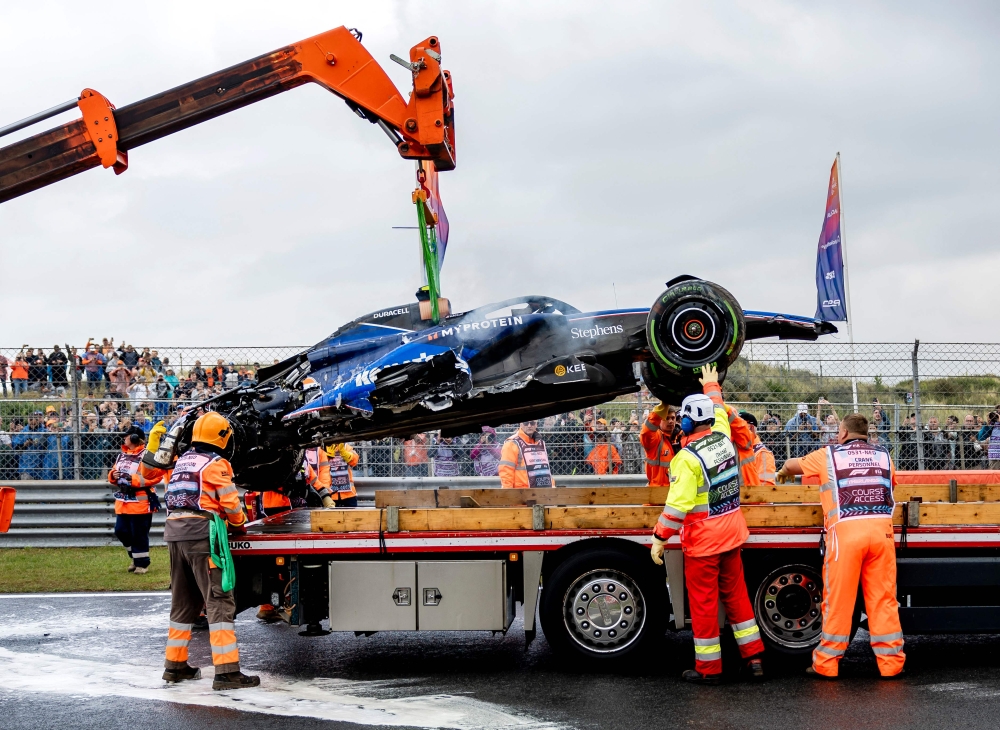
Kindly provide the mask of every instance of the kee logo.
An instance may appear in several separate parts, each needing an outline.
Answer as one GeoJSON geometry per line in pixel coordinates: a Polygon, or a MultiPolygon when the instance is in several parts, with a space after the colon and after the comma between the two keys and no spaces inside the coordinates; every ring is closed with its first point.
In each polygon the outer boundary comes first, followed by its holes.
{"type": "Polygon", "coordinates": [[[554,374],[559,377],[563,377],[567,374],[578,373],[585,373],[586,369],[584,363],[578,363],[569,366],[557,365],[554,370],[554,374]]]}

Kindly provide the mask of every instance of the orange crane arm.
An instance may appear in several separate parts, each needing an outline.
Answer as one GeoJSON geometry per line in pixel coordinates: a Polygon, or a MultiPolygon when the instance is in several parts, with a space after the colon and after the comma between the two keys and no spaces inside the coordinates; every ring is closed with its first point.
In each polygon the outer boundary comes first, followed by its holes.
{"type": "MultiPolygon", "coordinates": [[[[118,109],[100,93],[86,88],[75,102],[82,114],[80,118],[0,149],[0,203],[100,165],[119,174],[128,168],[128,150],[309,82],[316,83],[344,99],[356,113],[383,128],[403,158],[432,160],[439,171],[455,169],[453,94],[450,73],[440,68],[440,42],[433,35],[410,48],[410,62],[394,57],[395,61],[409,68],[413,76],[413,91],[405,101],[385,72],[361,44],[359,32],[339,27],[118,109]]],[[[0,129],[0,136],[72,108],[73,101],[0,129]]]]}

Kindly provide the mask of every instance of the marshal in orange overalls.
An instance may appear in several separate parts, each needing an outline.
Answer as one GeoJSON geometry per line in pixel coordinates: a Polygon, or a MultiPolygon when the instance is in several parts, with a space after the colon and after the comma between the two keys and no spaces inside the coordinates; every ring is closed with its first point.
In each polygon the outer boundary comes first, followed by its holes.
{"type": "Polygon", "coordinates": [[[894,676],[903,670],[905,653],[896,595],[896,564],[892,520],[895,470],[888,452],[882,447],[857,438],[840,445],[822,447],[800,460],[804,479],[818,476],[827,537],[823,573],[824,587],[822,638],[813,655],[813,668],[817,673],[830,677],[838,676],[839,662],[849,644],[859,579],[863,590],[871,643],[882,677],[894,676]]]}

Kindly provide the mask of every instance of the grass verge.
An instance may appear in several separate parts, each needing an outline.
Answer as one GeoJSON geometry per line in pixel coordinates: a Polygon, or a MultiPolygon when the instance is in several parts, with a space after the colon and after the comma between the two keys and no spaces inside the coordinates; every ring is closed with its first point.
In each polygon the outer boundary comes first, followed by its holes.
{"type": "Polygon", "coordinates": [[[0,593],[120,591],[166,590],[169,586],[169,561],[167,547],[151,547],[151,566],[148,574],[138,575],[126,572],[130,562],[123,547],[93,547],[89,548],[21,548],[0,550],[0,593]]]}

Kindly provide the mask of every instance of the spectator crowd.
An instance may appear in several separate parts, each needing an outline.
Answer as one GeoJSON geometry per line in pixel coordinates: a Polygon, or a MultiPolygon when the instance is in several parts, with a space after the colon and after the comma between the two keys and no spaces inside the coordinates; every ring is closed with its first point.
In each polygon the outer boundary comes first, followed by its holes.
{"type": "MultiPolygon", "coordinates": [[[[82,479],[103,479],[116,456],[125,433],[134,425],[148,433],[158,420],[170,420],[182,409],[226,390],[254,383],[260,364],[239,365],[219,359],[207,368],[197,359],[192,366],[174,368],[168,357],[161,358],[158,351],[104,339],[100,344],[91,341],[80,351],[54,346],[51,351],[25,346],[12,358],[0,354],[0,391],[7,406],[0,405],[0,479],[74,479],[77,415],[73,403],[80,403],[79,461],[82,479]]],[[[644,474],[645,460],[639,437],[641,424],[649,414],[642,404],[654,405],[655,399],[644,390],[637,404],[613,403],[540,420],[539,435],[546,442],[552,474],[644,474]]],[[[900,469],[915,470],[920,466],[932,470],[1000,468],[1000,460],[989,460],[990,437],[1000,445],[1000,405],[984,419],[976,414],[944,415],[944,422],[929,408],[918,431],[915,412],[904,416],[896,425],[876,398],[870,406],[870,440],[888,447],[900,469]]],[[[454,438],[426,432],[405,440],[385,439],[355,445],[362,458],[358,473],[367,476],[496,476],[502,443],[517,427],[513,425],[454,438]]],[[[801,402],[788,420],[762,405],[747,408],[758,416],[760,439],[773,451],[778,468],[788,457],[800,457],[822,445],[836,443],[840,417],[834,406],[821,397],[813,407],[801,402]]]]}

